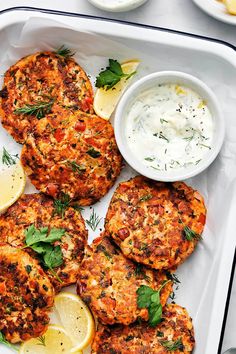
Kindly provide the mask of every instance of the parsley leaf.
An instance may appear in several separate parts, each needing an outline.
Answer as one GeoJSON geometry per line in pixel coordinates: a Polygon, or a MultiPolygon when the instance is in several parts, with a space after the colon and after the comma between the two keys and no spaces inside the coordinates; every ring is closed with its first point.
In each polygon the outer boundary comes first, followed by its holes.
{"type": "Polygon", "coordinates": [[[2,332],[0,330],[0,343],[5,345],[14,350],[18,352],[18,349],[13,345],[9,342],[8,342],[2,332]]]}
{"type": "Polygon", "coordinates": [[[65,232],[65,229],[53,228],[48,232],[48,227],[44,227],[37,230],[33,224],[25,231],[26,240],[26,244],[27,246],[31,246],[39,242],[52,243],[56,241],[61,239],[65,232]]]}
{"type": "Polygon", "coordinates": [[[101,156],[101,153],[100,152],[96,150],[92,147],[92,148],[89,149],[86,153],[92,157],[95,158],[97,158],[101,156]]]}
{"type": "Polygon", "coordinates": [[[184,346],[182,340],[182,338],[180,338],[175,341],[169,340],[159,340],[159,342],[163,347],[169,351],[175,351],[177,350],[184,351],[184,346]]]}
{"type": "Polygon", "coordinates": [[[124,73],[120,64],[117,60],[111,59],[109,59],[109,66],[104,70],[100,72],[96,79],[96,81],[95,86],[99,88],[104,88],[107,90],[111,89],[114,86],[123,78],[126,77],[126,81],[127,80],[137,72],[135,71],[130,74],[126,74],[124,73]]]}
{"type": "Polygon", "coordinates": [[[44,259],[44,264],[50,269],[57,267],[59,267],[63,262],[63,257],[61,249],[61,248],[59,245],[55,247],[51,246],[51,249],[47,249],[49,250],[44,254],[43,261],[44,259]]]}
{"type": "Polygon", "coordinates": [[[138,308],[146,308],[148,309],[149,317],[149,325],[153,327],[160,323],[162,318],[162,306],[160,300],[160,293],[162,289],[165,285],[171,281],[172,280],[166,280],[161,286],[158,290],[154,290],[148,286],[144,285],[141,285],[137,291],[138,299],[137,297],[137,302],[138,308]]]}

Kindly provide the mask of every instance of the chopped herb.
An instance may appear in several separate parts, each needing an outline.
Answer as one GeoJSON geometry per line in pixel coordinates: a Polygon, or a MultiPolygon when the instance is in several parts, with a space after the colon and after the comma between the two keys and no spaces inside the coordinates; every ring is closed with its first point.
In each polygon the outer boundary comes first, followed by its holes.
{"type": "Polygon", "coordinates": [[[107,66],[105,70],[101,71],[97,77],[96,80],[95,86],[99,88],[104,88],[107,90],[111,89],[114,86],[123,78],[125,77],[127,81],[130,77],[131,77],[137,72],[135,71],[130,74],[126,74],[124,73],[120,64],[117,60],[109,59],[109,66],[107,66]]]}
{"type": "Polygon", "coordinates": [[[132,335],[128,335],[125,339],[126,343],[127,342],[134,339],[135,337],[132,335]]]}
{"type": "Polygon", "coordinates": [[[102,218],[98,218],[100,217],[95,213],[94,209],[93,209],[91,214],[89,220],[86,220],[87,225],[94,231],[96,231],[96,229],[100,222],[102,218]]]}
{"type": "Polygon", "coordinates": [[[16,351],[18,351],[18,349],[13,345],[5,339],[5,337],[1,331],[0,332],[0,344],[3,344],[16,351]]]}
{"type": "Polygon", "coordinates": [[[97,246],[97,250],[103,252],[106,257],[108,260],[112,260],[112,256],[110,254],[103,245],[101,245],[101,244],[97,246]]]}
{"type": "Polygon", "coordinates": [[[147,201],[151,199],[152,197],[152,195],[150,194],[146,194],[148,195],[145,195],[139,199],[140,202],[147,201]]]}
{"type": "Polygon", "coordinates": [[[32,104],[26,104],[25,106],[15,109],[14,112],[16,114],[24,114],[32,116],[34,116],[38,119],[40,119],[44,117],[51,112],[52,107],[55,101],[56,100],[52,99],[48,101],[41,101],[39,100],[32,104]]]}
{"type": "Polygon", "coordinates": [[[46,346],[45,340],[46,340],[45,336],[41,336],[37,338],[39,342],[39,343],[36,344],[38,345],[46,346]]]}
{"type": "Polygon", "coordinates": [[[154,156],[153,158],[151,157],[147,157],[143,159],[147,161],[153,162],[155,160],[154,156]]]}
{"type": "Polygon", "coordinates": [[[30,274],[31,270],[32,272],[32,267],[30,265],[26,265],[25,268],[27,273],[30,274]]]}
{"type": "Polygon", "coordinates": [[[198,144],[201,146],[209,149],[210,151],[211,149],[211,147],[207,145],[200,143],[202,144],[198,144]]]}
{"type": "Polygon", "coordinates": [[[164,337],[164,333],[160,331],[159,332],[158,330],[156,335],[159,337],[164,337]]]}
{"type": "Polygon", "coordinates": [[[185,226],[183,230],[184,237],[187,239],[185,240],[192,241],[195,239],[197,240],[201,239],[201,235],[198,234],[187,226],[185,226]]]}
{"type": "Polygon", "coordinates": [[[77,211],[81,211],[79,212],[84,211],[84,208],[78,205],[78,204],[74,204],[70,206],[77,211]]]}
{"type": "Polygon", "coordinates": [[[62,45],[62,46],[58,48],[55,52],[56,54],[65,58],[69,58],[75,55],[75,52],[72,52],[72,50],[66,47],[64,46],[66,45],[62,45]]]}
{"type": "Polygon", "coordinates": [[[96,150],[92,147],[92,148],[89,149],[86,153],[92,157],[95,158],[97,158],[101,156],[101,153],[100,152],[96,150]]]}
{"type": "Polygon", "coordinates": [[[168,121],[164,119],[161,118],[160,120],[161,124],[165,123],[163,122],[168,123],[168,121]]]}
{"type": "Polygon", "coordinates": [[[162,289],[166,284],[170,282],[170,280],[166,280],[157,291],[145,285],[141,285],[137,291],[138,298],[137,300],[138,308],[146,308],[148,309],[149,317],[149,325],[153,327],[160,323],[162,318],[162,306],[160,300],[160,293],[162,289]]]}
{"type": "Polygon", "coordinates": [[[175,273],[171,273],[170,271],[166,271],[166,275],[169,280],[170,280],[176,285],[181,283],[181,281],[180,281],[175,273]]]}
{"type": "Polygon", "coordinates": [[[5,148],[6,147],[3,147],[2,162],[4,164],[8,166],[16,164],[16,162],[15,158],[18,158],[18,154],[14,155],[10,154],[5,148]]]}
{"type": "Polygon", "coordinates": [[[150,277],[148,276],[147,275],[144,270],[143,266],[141,264],[137,264],[136,267],[135,272],[134,270],[134,275],[138,277],[140,276],[147,281],[150,282],[150,277]]]}
{"type": "Polygon", "coordinates": [[[63,218],[65,214],[66,209],[69,207],[71,199],[70,198],[68,194],[64,193],[63,192],[60,199],[58,199],[54,200],[54,212],[63,218]]]}
{"type": "Polygon", "coordinates": [[[72,172],[76,172],[80,173],[86,171],[86,168],[85,167],[80,165],[75,162],[77,161],[67,161],[68,166],[74,171],[72,172]]]}
{"type": "Polygon", "coordinates": [[[166,137],[161,133],[159,133],[159,138],[165,140],[169,143],[169,139],[166,137]]]}
{"type": "Polygon", "coordinates": [[[180,338],[175,341],[167,340],[160,340],[159,342],[163,347],[169,351],[175,351],[177,350],[184,351],[184,344],[183,346],[182,338],[180,338]]]}

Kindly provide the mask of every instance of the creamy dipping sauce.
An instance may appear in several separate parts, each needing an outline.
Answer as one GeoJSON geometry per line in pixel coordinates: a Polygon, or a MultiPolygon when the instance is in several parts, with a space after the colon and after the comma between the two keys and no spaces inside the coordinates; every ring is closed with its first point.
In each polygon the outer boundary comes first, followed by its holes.
{"type": "Polygon", "coordinates": [[[161,171],[169,171],[175,169],[187,168],[198,164],[211,149],[212,145],[214,131],[214,127],[212,115],[206,103],[198,93],[187,87],[174,84],[161,84],[143,92],[132,102],[126,118],[126,138],[130,149],[137,159],[139,160],[149,168],[161,171]]]}
{"type": "Polygon", "coordinates": [[[114,9],[118,8],[122,6],[128,5],[129,6],[135,5],[135,4],[140,2],[140,0],[96,0],[96,3],[101,5],[102,6],[106,7],[110,9],[114,9]]]}

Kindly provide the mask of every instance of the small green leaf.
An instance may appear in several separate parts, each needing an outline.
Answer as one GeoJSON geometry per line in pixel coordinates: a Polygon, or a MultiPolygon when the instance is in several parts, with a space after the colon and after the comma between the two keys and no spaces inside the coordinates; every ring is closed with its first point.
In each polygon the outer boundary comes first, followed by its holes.
{"type": "Polygon", "coordinates": [[[96,150],[92,147],[92,148],[89,149],[86,153],[92,157],[95,158],[97,158],[101,156],[101,153],[100,152],[96,150]]]}
{"type": "Polygon", "coordinates": [[[53,248],[53,246],[49,244],[43,242],[39,242],[35,244],[30,247],[37,253],[39,254],[43,254],[41,255],[48,253],[46,252],[50,252],[53,248]]]}
{"type": "Polygon", "coordinates": [[[63,257],[62,253],[61,248],[60,246],[56,246],[45,254],[43,258],[44,262],[44,263],[49,269],[53,268],[58,267],[63,264],[63,257]]]}
{"type": "Polygon", "coordinates": [[[159,340],[159,342],[163,347],[169,351],[175,351],[177,350],[184,351],[184,346],[182,340],[182,338],[180,338],[175,341],[169,340],[159,340]]]}
{"type": "Polygon", "coordinates": [[[31,225],[26,231],[25,229],[26,240],[26,244],[27,246],[31,246],[35,244],[40,242],[51,243],[61,239],[65,232],[65,230],[63,229],[56,228],[52,228],[48,234],[48,227],[44,227],[39,229],[36,229],[34,225],[31,225]]]}
{"type": "Polygon", "coordinates": [[[140,202],[147,201],[151,199],[152,199],[152,195],[150,194],[146,194],[148,195],[145,195],[139,199],[140,202]]]}
{"type": "Polygon", "coordinates": [[[58,48],[55,52],[56,54],[65,58],[69,58],[75,55],[75,51],[74,53],[71,49],[68,48],[64,45],[62,45],[62,46],[58,48]]]}
{"type": "Polygon", "coordinates": [[[187,239],[185,240],[191,241],[195,240],[193,239],[197,240],[201,239],[201,235],[198,234],[192,230],[187,226],[185,226],[183,230],[184,236],[187,239]]]}
{"type": "Polygon", "coordinates": [[[149,308],[148,307],[149,317],[149,325],[153,327],[154,327],[161,322],[162,316],[162,307],[161,303],[152,302],[149,308]]]}
{"type": "Polygon", "coordinates": [[[84,166],[80,165],[75,161],[67,161],[67,165],[71,168],[73,172],[78,172],[80,175],[81,173],[86,171],[86,168],[84,166]]]}

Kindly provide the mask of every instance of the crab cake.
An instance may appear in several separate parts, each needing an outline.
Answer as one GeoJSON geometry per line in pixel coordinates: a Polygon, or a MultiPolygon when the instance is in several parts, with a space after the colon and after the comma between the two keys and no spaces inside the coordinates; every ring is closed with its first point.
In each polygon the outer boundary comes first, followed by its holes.
{"type": "Polygon", "coordinates": [[[198,192],[182,182],[168,183],[155,182],[140,176],[138,176],[128,181],[120,183],[113,196],[106,217],[105,226],[106,234],[111,236],[121,249],[125,256],[156,269],[168,269],[176,266],[183,262],[193,251],[203,231],[206,217],[206,210],[203,198],[198,192]]]}
{"type": "Polygon", "coordinates": [[[128,354],[132,353],[139,354],[165,354],[169,353],[184,354],[192,353],[195,343],[192,321],[185,309],[178,305],[174,304],[168,304],[163,311],[163,321],[155,327],[150,327],[146,322],[132,324],[128,326],[117,325],[109,327],[107,326],[99,325],[92,347],[92,354],[128,354]]]}
{"type": "MultiPolygon", "coordinates": [[[[138,317],[148,321],[148,313],[147,309],[139,309],[137,305],[137,291],[141,285],[145,285],[157,290],[162,286],[165,281],[168,281],[166,274],[164,272],[152,270],[131,261],[124,257],[120,250],[106,237],[100,237],[95,239],[91,246],[87,247],[84,258],[80,267],[77,291],[84,301],[89,305],[93,312],[103,324],[112,324],[119,323],[127,325],[137,320],[138,317]]],[[[161,291],[161,305],[165,305],[169,296],[172,291],[172,283],[170,280],[161,291]]]]}
{"type": "Polygon", "coordinates": [[[18,110],[29,105],[41,104],[45,105],[43,111],[46,113],[57,110],[57,104],[65,107],[92,113],[93,96],[93,92],[91,84],[85,73],[75,60],[69,56],[64,57],[52,52],[38,52],[38,53],[30,55],[21,59],[15,64],[9,68],[5,74],[3,87],[0,93],[0,114],[4,128],[10,133],[17,142],[23,143],[33,124],[38,118],[42,118],[42,110],[36,114],[36,112],[22,114],[18,110]]]}
{"type": "Polygon", "coordinates": [[[0,244],[0,330],[9,342],[15,343],[27,340],[31,338],[40,336],[46,331],[49,320],[49,312],[53,305],[54,299],[54,290],[48,278],[36,260],[31,257],[28,253],[5,244],[0,244]]]}
{"type": "MultiPolygon", "coordinates": [[[[59,290],[62,286],[66,286],[76,282],[77,276],[84,252],[84,248],[87,242],[87,232],[84,221],[79,211],[74,210],[72,207],[67,208],[63,217],[57,214],[54,207],[54,203],[52,199],[42,194],[25,194],[12,206],[4,214],[0,216],[0,242],[4,242],[19,248],[25,246],[25,232],[32,224],[37,230],[47,226],[50,230],[53,228],[64,229],[65,233],[62,237],[60,241],[56,241],[54,245],[60,245],[63,256],[63,263],[60,267],[54,268],[56,275],[55,277],[50,270],[45,270],[56,289],[59,290]],[[61,281],[57,280],[59,276],[61,281]]],[[[31,248],[25,248],[25,250],[35,257],[36,255],[31,248]]]]}
{"type": "Polygon", "coordinates": [[[65,110],[61,115],[52,114],[38,121],[33,132],[27,140],[23,148],[21,158],[22,163],[31,181],[37,189],[55,198],[60,198],[63,193],[68,194],[71,199],[75,200],[82,206],[93,204],[106,194],[113,185],[121,170],[122,159],[117,147],[112,126],[108,121],[94,115],[89,115],[82,112],[70,113],[65,110]]]}

